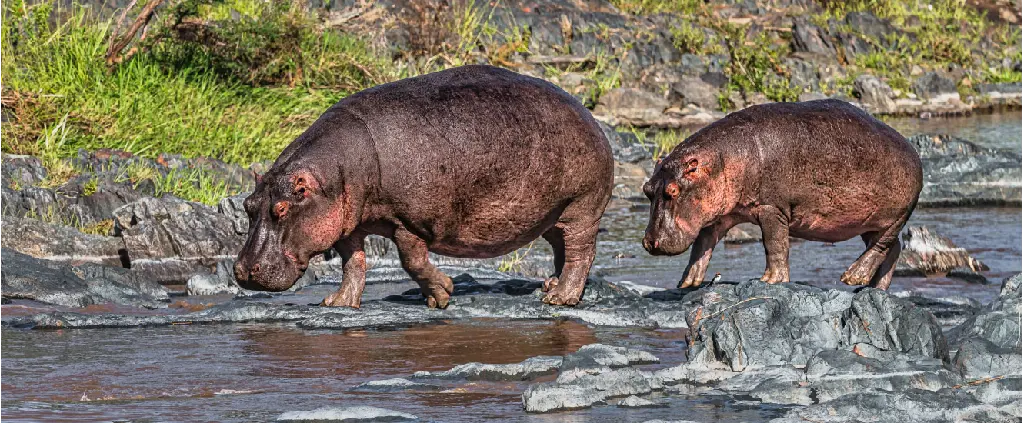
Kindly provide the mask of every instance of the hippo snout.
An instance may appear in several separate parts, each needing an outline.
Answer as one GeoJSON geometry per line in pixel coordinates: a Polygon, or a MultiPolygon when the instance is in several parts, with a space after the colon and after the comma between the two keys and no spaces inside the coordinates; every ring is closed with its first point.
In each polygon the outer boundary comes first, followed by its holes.
{"type": "Polygon", "coordinates": [[[234,274],[237,284],[244,289],[260,291],[269,291],[274,292],[288,290],[302,275],[304,270],[285,260],[259,260],[249,261],[242,255],[236,261],[234,267],[234,274]]]}

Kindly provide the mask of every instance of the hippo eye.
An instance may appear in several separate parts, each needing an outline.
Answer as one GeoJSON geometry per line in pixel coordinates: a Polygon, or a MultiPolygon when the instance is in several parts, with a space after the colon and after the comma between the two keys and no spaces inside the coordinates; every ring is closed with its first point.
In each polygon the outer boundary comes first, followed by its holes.
{"type": "Polygon", "coordinates": [[[669,182],[666,186],[664,192],[668,199],[674,199],[679,195],[680,191],[679,186],[674,183],[669,182]]]}
{"type": "Polygon", "coordinates": [[[285,201],[281,201],[276,203],[273,210],[275,215],[279,218],[283,217],[287,214],[289,207],[289,203],[285,201]]]}

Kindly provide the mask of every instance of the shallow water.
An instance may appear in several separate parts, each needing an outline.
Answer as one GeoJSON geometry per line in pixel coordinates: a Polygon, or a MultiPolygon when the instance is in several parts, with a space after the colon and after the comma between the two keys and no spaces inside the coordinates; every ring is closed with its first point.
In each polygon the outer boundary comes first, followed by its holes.
{"type": "MultiPolygon", "coordinates": [[[[3,330],[0,336],[4,361],[0,417],[10,421],[268,421],[285,411],[334,406],[370,405],[406,412],[430,421],[554,421],[587,422],[638,421],[659,418],[713,422],[764,421],[784,413],[782,408],[706,396],[672,396],[664,409],[622,409],[612,406],[540,415],[524,414],[519,397],[528,384],[511,382],[450,382],[444,392],[358,393],[346,391],[364,381],[409,376],[419,370],[444,370],[466,362],[513,363],[536,355],[562,355],[594,342],[641,348],[663,359],[649,369],[675,365],[685,360],[685,338],[681,330],[656,330],[595,328],[570,321],[509,321],[481,320],[422,325],[386,330],[310,331],[284,325],[227,325],[51,331],[3,330]]],[[[1021,210],[1017,208],[917,209],[909,224],[929,226],[989,265],[990,285],[973,285],[945,278],[896,278],[891,289],[915,291],[927,296],[961,295],[988,302],[998,293],[1000,279],[1021,271],[1021,210]]],[[[649,212],[644,204],[612,203],[603,222],[594,272],[612,280],[671,287],[679,280],[688,255],[650,258],[639,244],[649,212]]],[[[1020,112],[952,119],[890,121],[901,131],[955,134],[989,147],[1020,149],[1020,112]]],[[[849,289],[836,280],[863,250],[862,242],[855,240],[833,244],[798,242],[791,246],[791,277],[823,286],[849,289]]],[[[717,247],[708,275],[720,272],[730,281],[759,277],[764,267],[763,247],[759,243],[717,247]]],[[[2,306],[4,318],[40,310],[17,304],[2,306]]],[[[89,312],[126,312],[121,307],[93,307],[89,312]]],[[[546,244],[537,242],[534,254],[546,254],[546,244]]],[[[214,297],[192,302],[225,301],[229,297],[214,297]]],[[[183,307],[163,312],[188,312],[183,307]]]]}

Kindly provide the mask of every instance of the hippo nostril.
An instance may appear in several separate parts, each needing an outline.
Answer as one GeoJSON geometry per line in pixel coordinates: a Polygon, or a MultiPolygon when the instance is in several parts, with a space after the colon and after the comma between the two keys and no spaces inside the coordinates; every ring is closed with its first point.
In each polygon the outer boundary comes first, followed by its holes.
{"type": "Polygon", "coordinates": [[[260,264],[259,263],[253,264],[250,274],[255,274],[259,272],[260,270],[260,264]]]}

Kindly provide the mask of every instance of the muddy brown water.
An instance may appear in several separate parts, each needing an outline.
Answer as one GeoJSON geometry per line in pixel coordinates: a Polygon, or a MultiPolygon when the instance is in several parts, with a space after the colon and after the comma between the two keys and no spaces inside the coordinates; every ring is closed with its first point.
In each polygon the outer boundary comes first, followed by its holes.
{"type": "MultiPolygon", "coordinates": [[[[611,406],[539,415],[524,414],[520,399],[527,382],[437,382],[447,389],[439,392],[356,393],[348,390],[365,381],[409,376],[419,370],[440,371],[468,362],[514,363],[536,355],[564,355],[592,342],[640,348],[652,352],[663,361],[651,370],[684,362],[686,345],[683,331],[592,327],[571,321],[517,321],[482,319],[373,330],[313,331],[277,324],[182,326],[151,328],[42,331],[2,329],[2,370],[0,418],[12,422],[155,421],[269,421],[285,411],[368,405],[410,413],[428,421],[612,422],[657,419],[681,419],[705,422],[765,421],[785,413],[785,408],[721,397],[672,394],[659,399],[670,407],[658,409],[624,409],[611,406]]],[[[929,226],[991,266],[989,285],[974,285],[946,278],[895,278],[891,291],[911,291],[927,296],[965,296],[987,303],[998,294],[1000,280],[1021,271],[1021,210],[1017,208],[950,208],[916,210],[909,224],[929,226]]],[[[612,203],[603,224],[594,272],[608,279],[669,287],[678,281],[687,257],[649,257],[638,244],[649,213],[644,205],[612,203]]],[[[1000,115],[940,120],[896,120],[889,123],[905,132],[951,133],[991,147],[1020,149],[1020,112],[1000,115]]],[[[859,239],[835,244],[794,242],[791,255],[792,277],[826,287],[848,289],[836,280],[864,249],[859,239]]],[[[709,273],[720,272],[730,281],[759,277],[764,267],[763,247],[758,243],[716,248],[709,273]]],[[[85,309],[91,313],[186,313],[188,306],[159,311],[140,311],[125,307],[98,306],[85,309]]],[[[4,318],[51,309],[18,301],[1,309],[4,318]]],[[[228,296],[190,299],[190,308],[229,300],[228,296]]]]}

